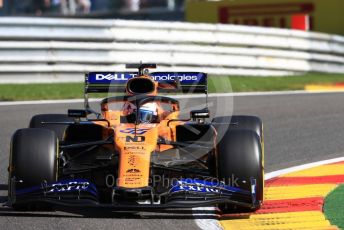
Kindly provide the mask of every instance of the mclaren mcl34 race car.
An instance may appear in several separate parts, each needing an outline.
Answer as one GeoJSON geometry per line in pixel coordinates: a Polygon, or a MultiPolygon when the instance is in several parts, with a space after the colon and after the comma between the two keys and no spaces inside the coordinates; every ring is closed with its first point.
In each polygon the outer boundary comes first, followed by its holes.
{"type": "Polygon", "coordinates": [[[8,193],[10,206],[18,210],[38,210],[49,207],[55,209],[59,207],[100,208],[115,210],[129,209],[129,210],[210,206],[216,205],[224,212],[240,209],[248,211],[259,209],[263,201],[264,178],[263,153],[263,129],[261,120],[254,116],[225,116],[210,118],[210,114],[206,101],[203,109],[190,111],[189,119],[181,119],[179,100],[162,95],[182,93],[204,93],[207,98],[207,77],[206,73],[190,72],[149,72],[149,69],[156,68],[155,64],[129,64],[126,68],[136,68],[135,72],[91,72],[85,75],[85,96],[84,109],[70,109],[67,114],[41,114],[33,116],[27,128],[17,130],[12,137],[9,164],[9,186],[8,193]],[[88,97],[90,93],[104,93],[116,91],[116,95],[102,99],[99,110],[92,110],[88,97]]]}

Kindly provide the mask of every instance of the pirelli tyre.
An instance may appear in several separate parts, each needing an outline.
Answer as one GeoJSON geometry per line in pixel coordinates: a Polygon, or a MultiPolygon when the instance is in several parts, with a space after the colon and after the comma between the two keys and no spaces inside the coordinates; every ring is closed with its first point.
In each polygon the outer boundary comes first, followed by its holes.
{"type": "MultiPolygon", "coordinates": [[[[52,130],[35,128],[35,129],[28,128],[24,129],[20,129],[15,132],[12,138],[11,145],[11,150],[9,164],[9,200],[14,200],[11,194],[13,194],[11,183],[15,182],[15,189],[21,189],[39,185],[44,182],[49,183],[57,182],[58,176],[58,160],[57,156],[58,152],[58,141],[55,133],[52,130]]],[[[41,204],[37,206],[30,204],[18,204],[14,201],[12,205],[14,209],[26,209],[29,207],[35,207],[32,209],[44,209],[49,208],[49,206],[41,204]]]]}
{"type": "MultiPolygon", "coordinates": [[[[256,192],[255,199],[260,204],[261,204],[263,200],[264,178],[263,155],[261,142],[259,137],[256,132],[246,129],[234,129],[232,130],[228,130],[220,141],[217,146],[217,162],[218,178],[223,181],[228,185],[246,190],[251,192],[251,179],[255,179],[256,184],[255,191],[256,192]]],[[[223,204],[218,207],[224,212],[232,211],[238,207],[228,204],[223,204]]],[[[244,211],[252,211],[259,208],[259,204],[256,208],[250,209],[244,209],[244,211]]]]}
{"type": "Polygon", "coordinates": [[[68,126],[68,124],[46,124],[43,122],[72,122],[73,118],[66,116],[68,115],[62,114],[40,114],[33,116],[30,122],[29,127],[30,128],[41,128],[51,130],[55,133],[59,140],[60,141],[64,140],[63,139],[64,133],[66,129],[68,126]]]}

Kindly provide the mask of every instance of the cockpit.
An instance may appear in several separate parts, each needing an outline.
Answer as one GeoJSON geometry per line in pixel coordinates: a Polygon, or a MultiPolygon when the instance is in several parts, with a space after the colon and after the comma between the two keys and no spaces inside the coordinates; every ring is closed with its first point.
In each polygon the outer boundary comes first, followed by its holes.
{"type": "Polygon", "coordinates": [[[137,95],[135,96],[121,96],[105,98],[101,103],[101,107],[102,115],[105,119],[109,120],[111,125],[122,123],[158,123],[162,120],[177,119],[179,112],[179,102],[176,100],[168,97],[160,96],[143,96],[137,95]]]}

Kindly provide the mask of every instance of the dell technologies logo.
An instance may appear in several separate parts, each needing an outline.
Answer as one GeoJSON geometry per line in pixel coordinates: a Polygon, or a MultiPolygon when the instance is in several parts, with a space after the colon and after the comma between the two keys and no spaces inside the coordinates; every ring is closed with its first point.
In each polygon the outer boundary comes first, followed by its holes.
{"type": "Polygon", "coordinates": [[[109,73],[107,74],[96,74],[96,80],[98,81],[105,80],[109,80],[109,81],[113,80],[118,81],[116,80],[121,80],[125,81],[128,80],[128,79],[136,76],[136,74],[116,73],[112,74],[114,73],[109,73]]]}
{"type": "MultiPolygon", "coordinates": [[[[199,81],[199,76],[197,75],[193,75],[191,72],[190,74],[186,73],[183,74],[181,73],[172,74],[168,73],[152,73],[152,74],[151,78],[154,80],[159,82],[164,81],[175,81],[176,77],[177,79],[178,77],[180,82],[187,81],[199,81]]],[[[121,73],[117,72],[119,73],[97,73],[95,76],[95,80],[98,81],[106,80],[111,81],[125,81],[129,80],[129,79],[137,76],[137,73],[121,73]]]]}

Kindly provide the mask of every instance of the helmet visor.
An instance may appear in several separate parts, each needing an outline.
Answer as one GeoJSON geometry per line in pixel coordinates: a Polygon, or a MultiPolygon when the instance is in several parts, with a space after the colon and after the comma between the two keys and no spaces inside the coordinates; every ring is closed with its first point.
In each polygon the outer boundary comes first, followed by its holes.
{"type": "Polygon", "coordinates": [[[140,121],[143,122],[152,122],[153,118],[153,111],[148,110],[140,109],[140,115],[139,113],[140,121]]]}

